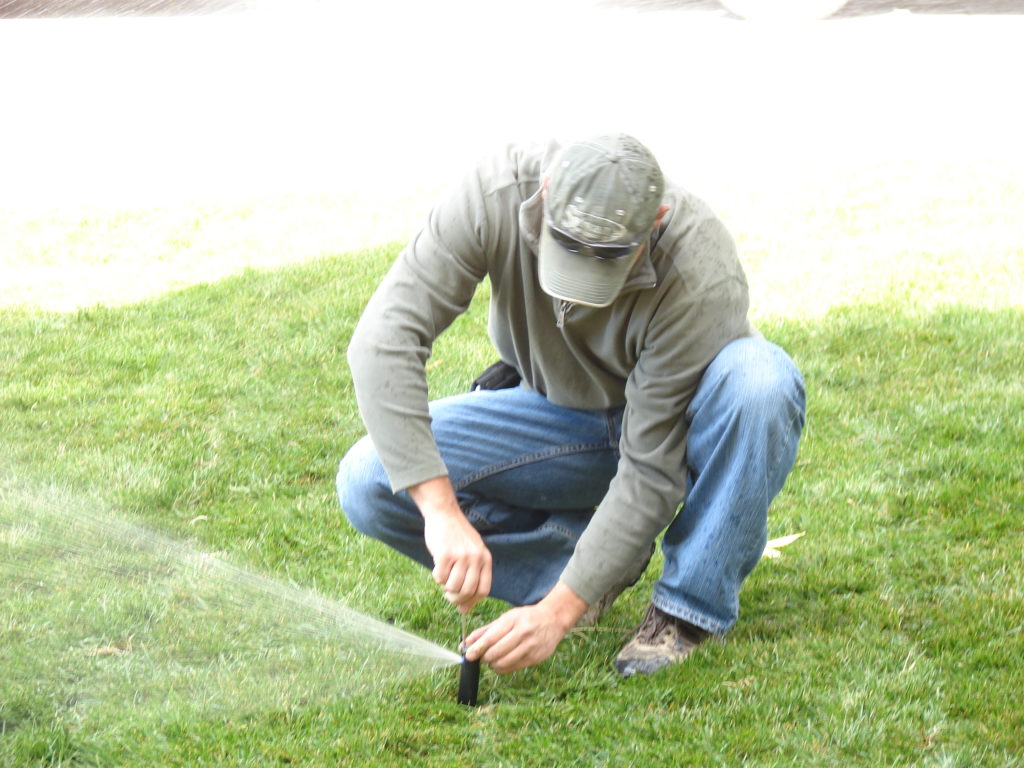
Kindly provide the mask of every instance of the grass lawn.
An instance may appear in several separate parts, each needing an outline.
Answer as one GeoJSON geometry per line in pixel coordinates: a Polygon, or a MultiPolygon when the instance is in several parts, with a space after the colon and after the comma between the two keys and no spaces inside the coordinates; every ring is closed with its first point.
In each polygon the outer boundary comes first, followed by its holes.
{"type": "MultiPolygon", "coordinates": [[[[708,644],[687,664],[644,679],[619,680],[609,663],[643,611],[656,568],[615,604],[598,629],[572,633],[549,662],[508,677],[483,672],[479,709],[456,705],[457,671],[447,668],[395,682],[389,657],[373,655],[356,689],[342,679],[357,672],[325,664],[325,694],[312,701],[269,696],[276,705],[205,711],[181,702],[150,710],[111,694],[84,712],[73,697],[74,681],[58,673],[76,651],[47,642],[69,615],[50,603],[41,614],[27,614],[24,583],[4,584],[0,598],[0,765],[609,766],[660,764],[1024,766],[1024,592],[1020,554],[1024,549],[1024,381],[1021,374],[1023,250],[1010,234],[1024,190],[1008,181],[993,194],[955,177],[933,193],[940,202],[955,189],[968,222],[952,227],[938,203],[878,205],[869,189],[848,188],[832,207],[805,205],[768,231],[753,223],[736,231],[757,294],[774,297],[755,318],[766,335],[790,351],[808,381],[808,424],[795,472],[770,513],[770,535],[807,532],[777,560],[764,561],[743,587],[741,619],[725,642],[708,644]]],[[[0,311],[0,522],[10,519],[18,490],[49,488],[41,498],[140,522],[286,584],[305,587],[451,649],[457,643],[459,620],[421,569],[348,529],[332,491],[337,460],[362,432],[343,355],[354,323],[398,244],[239,274],[131,303],[56,312],[25,305],[0,311]]],[[[429,370],[433,395],[462,391],[491,357],[486,337],[485,287],[471,309],[436,346],[429,370]]],[[[256,665],[237,671],[252,688],[290,684],[256,665]]],[[[118,223],[101,218],[83,233],[99,244],[118,223]]],[[[217,227],[241,226],[248,213],[218,210],[217,227]]],[[[23,224],[21,242],[41,242],[46,222],[23,224]]],[[[490,600],[476,612],[480,623],[502,610],[490,600]]],[[[94,643],[118,643],[98,622],[94,643]]],[[[123,643],[110,660],[130,659],[133,649],[123,643]]]]}

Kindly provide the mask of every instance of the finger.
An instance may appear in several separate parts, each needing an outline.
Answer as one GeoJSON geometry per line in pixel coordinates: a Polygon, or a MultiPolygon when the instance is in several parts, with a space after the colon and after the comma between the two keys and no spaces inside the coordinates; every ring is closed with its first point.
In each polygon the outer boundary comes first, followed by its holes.
{"type": "Polygon", "coordinates": [[[445,592],[444,597],[451,603],[457,607],[460,613],[468,613],[479,603],[481,598],[477,596],[468,596],[455,593],[445,592]]]}
{"type": "Polygon", "coordinates": [[[478,661],[489,646],[486,642],[480,639],[472,640],[468,638],[463,645],[463,656],[469,661],[478,661]]]}
{"type": "Polygon", "coordinates": [[[443,595],[445,599],[456,607],[460,613],[468,613],[479,603],[481,598],[477,596],[468,596],[458,593],[454,593],[445,591],[443,595]]]}
{"type": "Polygon", "coordinates": [[[466,658],[472,662],[481,659],[486,652],[507,633],[508,619],[506,614],[490,624],[484,626],[473,631],[466,640],[466,658]]]}
{"type": "Polygon", "coordinates": [[[482,569],[480,579],[477,590],[477,594],[480,599],[489,595],[491,590],[492,582],[492,565],[489,557],[482,569]]]}
{"type": "Polygon", "coordinates": [[[453,565],[446,580],[443,585],[446,592],[456,594],[464,594],[463,586],[466,576],[466,571],[465,567],[461,561],[456,561],[453,565]]]}
{"type": "Polygon", "coordinates": [[[453,594],[458,594],[460,598],[451,601],[461,606],[467,606],[467,610],[476,605],[480,600],[489,595],[492,575],[490,552],[485,549],[478,557],[470,559],[467,565],[460,563],[453,568],[448,580],[444,586],[446,591],[453,594]],[[462,575],[461,585],[455,588],[460,574],[462,575]]]}
{"type": "Polygon", "coordinates": [[[492,645],[491,649],[482,657],[497,673],[504,674],[520,670],[542,662],[550,656],[557,644],[549,645],[548,640],[540,628],[519,621],[513,630],[500,640],[492,645]]]}
{"type": "Polygon", "coordinates": [[[529,639],[518,628],[514,627],[503,636],[492,643],[489,648],[480,658],[497,672],[503,673],[519,668],[514,665],[529,651],[529,639]]]}
{"type": "Polygon", "coordinates": [[[449,578],[454,562],[449,558],[445,557],[435,561],[435,565],[432,571],[432,575],[436,583],[440,585],[445,585],[449,578]]]}
{"type": "Polygon", "coordinates": [[[459,593],[464,597],[463,603],[476,597],[481,576],[479,567],[471,567],[465,573],[459,593]]]}
{"type": "Polygon", "coordinates": [[[490,625],[482,630],[478,630],[470,635],[465,644],[466,646],[465,655],[468,660],[473,661],[479,660],[490,647],[492,642],[489,633],[490,625]]]}
{"type": "Polygon", "coordinates": [[[493,662],[487,661],[493,670],[500,674],[506,674],[520,670],[530,666],[534,663],[532,650],[519,646],[493,662]]]}
{"type": "Polygon", "coordinates": [[[482,636],[472,644],[474,654],[471,660],[479,659],[485,662],[501,673],[512,671],[528,665],[522,662],[525,656],[531,652],[533,645],[530,634],[521,624],[519,609],[514,609],[501,617],[489,626],[482,636]]]}
{"type": "Polygon", "coordinates": [[[484,634],[489,625],[485,625],[474,630],[465,638],[465,645],[467,649],[478,639],[484,634]]]}

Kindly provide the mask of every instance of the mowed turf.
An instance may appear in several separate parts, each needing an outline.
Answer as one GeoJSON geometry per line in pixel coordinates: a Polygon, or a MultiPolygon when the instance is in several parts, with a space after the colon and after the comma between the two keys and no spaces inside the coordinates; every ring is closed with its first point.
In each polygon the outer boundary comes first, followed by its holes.
{"type": "MultiPolygon", "coordinates": [[[[1007,766],[1024,764],[1022,567],[1024,486],[1024,387],[1020,365],[1024,309],[948,305],[913,311],[895,297],[887,302],[836,307],[819,316],[758,318],[764,334],[789,350],[807,378],[808,422],[795,471],[770,513],[770,535],[807,532],[777,560],[763,562],[743,587],[741,620],[723,643],[710,643],[686,664],[648,678],[620,680],[610,662],[643,611],[660,555],[639,586],[623,595],[597,629],[574,632],[548,663],[510,676],[482,675],[480,709],[457,706],[454,669],[311,707],[201,716],[171,708],[148,722],[133,721],[126,701],[107,701],[95,720],[82,716],[60,690],[25,691],[0,676],[0,765],[381,765],[469,766],[690,764],[1007,766]]],[[[456,645],[460,621],[421,568],[354,533],[338,510],[332,485],[338,459],[362,433],[344,353],[352,328],[373,288],[399,249],[393,246],[223,279],[129,306],[56,313],[9,309],[0,314],[0,472],[20,486],[57,485],[67,494],[102,498],[112,514],[128,516],[280,579],[306,586],[449,647],[456,645]]],[[[462,391],[493,356],[486,338],[486,285],[471,308],[436,345],[428,368],[433,396],[462,391]]],[[[0,646],[29,652],[34,632],[45,632],[47,617],[15,615],[12,589],[0,595],[0,646]]],[[[503,607],[489,600],[474,613],[475,624],[497,615],[503,607]]]]}

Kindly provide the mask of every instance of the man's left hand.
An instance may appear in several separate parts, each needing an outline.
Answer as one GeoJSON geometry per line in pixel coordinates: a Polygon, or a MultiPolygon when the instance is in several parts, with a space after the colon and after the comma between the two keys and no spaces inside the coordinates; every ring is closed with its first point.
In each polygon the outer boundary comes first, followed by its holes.
{"type": "Polygon", "coordinates": [[[492,623],[476,630],[467,637],[465,655],[469,661],[483,660],[497,672],[503,674],[519,670],[540,663],[551,656],[559,643],[574,625],[588,605],[560,581],[549,595],[535,605],[515,608],[505,613],[492,623]]]}

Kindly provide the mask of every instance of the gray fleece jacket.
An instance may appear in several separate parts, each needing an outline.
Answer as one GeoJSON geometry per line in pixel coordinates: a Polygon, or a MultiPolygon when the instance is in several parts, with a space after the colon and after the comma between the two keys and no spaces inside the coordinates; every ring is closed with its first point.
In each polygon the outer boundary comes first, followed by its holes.
{"type": "Polygon", "coordinates": [[[492,287],[488,330],[499,356],[521,372],[524,384],[557,405],[595,410],[625,405],[617,473],[561,576],[568,586],[588,603],[596,601],[672,520],[685,491],[686,409],[707,366],[721,348],[734,339],[757,334],[747,320],[748,289],[731,237],[706,204],[669,182],[663,202],[669,209],[615,302],[603,309],[567,304],[544,293],[538,281],[537,252],[543,206],[540,191],[543,176],[558,148],[553,144],[543,147],[512,147],[484,162],[432,210],[427,225],[401,253],[368,304],[347,352],[361,414],[395,491],[447,473],[431,434],[425,368],[433,342],[469,304],[478,284],[488,275],[492,287]]]}

